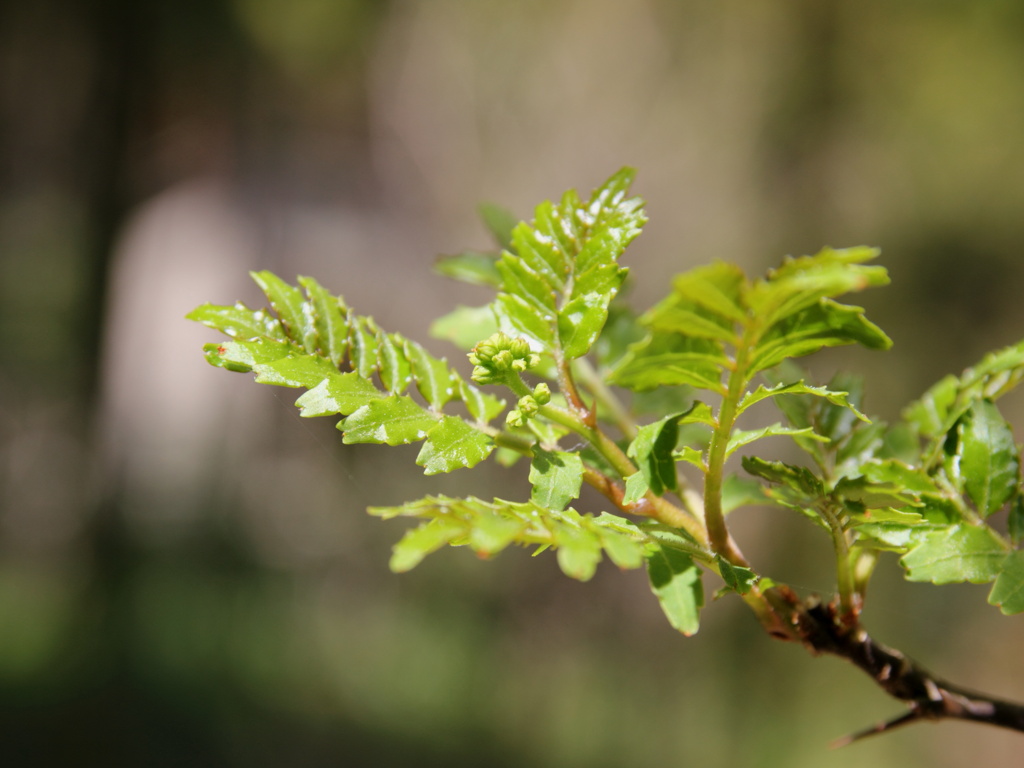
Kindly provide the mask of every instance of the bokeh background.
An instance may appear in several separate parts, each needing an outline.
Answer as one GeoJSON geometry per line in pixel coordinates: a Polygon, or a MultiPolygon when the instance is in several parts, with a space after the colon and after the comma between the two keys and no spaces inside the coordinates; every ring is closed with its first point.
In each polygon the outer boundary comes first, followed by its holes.
{"type": "MultiPolygon", "coordinates": [[[[260,302],[247,269],[314,275],[384,327],[424,340],[426,323],[456,303],[481,304],[486,294],[431,275],[434,254],[489,245],[474,209],[481,200],[499,202],[519,214],[572,186],[587,191],[624,164],[636,165],[652,221],[627,255],[639,307],[656,301],[671,274],[719,257],[761,272],[785,254],[863,243],[881,246],[894,284],[863,301],[897,344],[888,356],[845,351],[816,363],[823,376],[841,363],[867,375],[868,409],[886,419],[938,377],[971,364],[986,350],[1024,338],[1024,5],[1014,0],[793,0],[710,3],[687,0],[22,0],[0,4],[0,756],[3,766],[550,766],[591,768],[675,765],[928,767],[1013,764],[1022,750],[1019,736],[974,726],[919,726],[831,753],[827,742],[899,710],[852,667],[768,640],[736,600],[711,604],[699,635],[686,640],[667,627],[642,575],[604,567],[588,585],[565,580],[551,558],[512,551],[486,564],[459,550],[438,554],[407,576],[388,573],[385,562],[402,525],[371,520],[362,509],[431,493],[525,494],[521,467],[425,479],[413,465],[414,450],[341,446],[332,424],[297,418],[293,391],[262,387],[204,364],[199,350],[211,333],[182,319],[198,303],[260,302]]],[[[1024,700],[1023,624],[984,605],[985,588],[907,585],[883,563],[865,618],[875,633],[956,682],[1024,700]]],[[[735,518],[761,566],[809,591],[829,591],[828,548],[803,521],[755,509],[735,518]]],[[[1006,411],[1024,424],[1022,402],[1008,399],[1006,411]]],[[[429,348],[456,360],[459,353],[434,340],[429,348]]]]}

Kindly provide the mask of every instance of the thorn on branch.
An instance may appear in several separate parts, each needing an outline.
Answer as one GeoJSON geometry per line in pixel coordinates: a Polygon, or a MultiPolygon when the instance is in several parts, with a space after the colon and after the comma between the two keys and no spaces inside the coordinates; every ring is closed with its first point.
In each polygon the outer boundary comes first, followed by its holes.
{"type": "Polygon", "coordinates": [[[830,748],[837,749],[851,744],[867,737],[890,731],[901,726],[910,724],[922,718],[919,709],[913,708],[910,711],[886,721],[880,722],[868,728],[836,739],[830,743],[830,748]]]}

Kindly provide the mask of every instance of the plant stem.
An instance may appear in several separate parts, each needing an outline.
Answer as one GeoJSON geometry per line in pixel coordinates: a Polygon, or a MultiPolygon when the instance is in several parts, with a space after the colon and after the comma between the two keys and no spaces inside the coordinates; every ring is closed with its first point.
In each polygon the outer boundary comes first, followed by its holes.
{"type": "Polygon", "coordinates": [[[833,542],[836,560],[837,576],[837,586],[840,603],[841,615],[845,618],[855,620],[860,612],[860,598],[857,592],[849,545],[846,534],[838,515],[828,502],[821,505],[820,512],[828,525],[833,542]]]}
{"type": "Polygon", "coordinates": [[[727,527],[722,509],[722,488],[724,477],[724,468],[729,440],[736,418],[737,406],[746,384],[745,374],[747,349],[746,339],[738,345],[737,358],[729,376],[727,390],[720,407],[708,452],[707,469],[705,473],[704,504],[704,516],[711,547],[716,553],[737,565],[748,567],[749,564],[732,539],[727,527]]]}
{"type": "Polygon", "coordinates": [[[558,385],[573,412],[579,416],[588,426],[592,427],[596,426],[596,411],[588,408],[583,401],[578,390],[572,373],[570,361],[566,360],[560,345],[556,344],[553,354],[558,375],[558,385]]]}
{"type": "Polygon", "coordinates": [[[586,359],[580,358],[575,364],[577,377],[596,399],[597,403],[604,407],[608,412],[612,421],[622,433],[624,438],[631,440],[635,437],[637,429],[628,411],[605,383],[602,378],[586,359]]]}
{"type": "Polygon", "coordinates": [[[685,510],[675,506],[663,498],[649,492],[643,497],[635,502],[625,502],[624,497],[624,487],[602,473],[590,467],[584,466],[584,480],[612,502],[618,509],[629,514],[647,517],[674,528],[682,529],[701,547],[707,547],[706,534],[702,525],[685,510]]]}
{"type": "Polygon", "coordinates": [[[525,456],[532,456],[534,441],[526,437],[505,431],[493,428],[489,428],[484,431],[491,436],[497,446],[513,450],[525,456]]]}

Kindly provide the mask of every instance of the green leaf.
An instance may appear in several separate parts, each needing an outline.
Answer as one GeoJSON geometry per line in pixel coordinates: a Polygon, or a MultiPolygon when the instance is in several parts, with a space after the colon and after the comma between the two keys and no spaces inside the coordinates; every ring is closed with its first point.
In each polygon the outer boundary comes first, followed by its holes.
{"type": "Polygon", "coordinates": [[[417,565],[428,555],[464,535],[463,527],[456,521],[444,518],[435,518],[406,533],[400,541],[395,545],[389,565],[392,571],[399,573],[409,571],[417,565]]]}
{"type": "Polygon", "coordinates": [[[1011,541],[1014,547],[1019,546],[1024,537],[1024,494],[1018,493],[1009,511],[1008,522],[1007,526],[1011,541]]]}
{"type": "Polygon", "coordinates": [[[627,504],[635,503],[645,496],[650,489],[646,478],[643,472],[638,471],[635,473],[625,478],[623,502],[627,504]]]}
{"type": "Polygon", "coordinates": [[[479,422],[486,424],[498,415],[506,405],[505,401],[483,392],[475,386],[458,377],[457,382],[459,397],[465,404],[471,416],[479,422]]]}
{"type": "Polygon", "coordinates": [[[283,358],[267,363],[253,365],[257,383],[312,389],[328,378],[338,373],[336,367],[326,358],[313,355],[303,355],[299,356],[283,358]]]}
{"type": "Polygon", "coordinates": [[[335,370],[325,379],[297,399],[295,404],[300,408],[302,417],[315,417],[338,414],[347,415],[352,413],[373,400],[386,398],[385,393],[381,392],[370,382],[355,373],[339,373],[335,370]]]}
{"type": "Polygon", "coordinates": [[[506,248],[511,242],[513,229],[518,222],[518,218],[508,210],[501,206],[491,203],[484,203],[479,206],[478,210],[482,220],[499,248],[506,248]]]}
{"type": "Polygon", "coordinates": [[[487,457],[495,447],[489,436],[471,426],[461,419],[453,416],[443,416],[427,435],[427,440],[416,459],[416,464],[424,467],[425,474],[430,475],[452,471],[456,469],[472,467],[487,457]]]}
{"type": "Polygon", "coordinates": [[[1017,448],[1011,429],[994,404],[986,399],[974,404],[965,416],[960,434],[963,445],[961,455],[960,469],[964,479],[966,491],[980,513],[986,517],[999,510],[1018,493],[1020,482],[1020,463],[1017,448]]]}
{"type": "Polygon", "coordinates": [[[368,379],[372,377],[378,366],[377,343],[376,337],[378,329],[371,318],[355,316],[350,312],[347,320],[350,330],[350,364],[353,370],[362,377],[368,379]]]}
{"type": "Polygon", "coordinates": [[[731,473],[724,478],[722,492],[722,510],[724,515],[736,509],[745,506],[769,506],[773,504],[772,500],[766,495],[764,487],[758,482],[749,478],[744,478],[731,473]]]}
{"type": "Polygon", "coordinates": [[[431,407],[438,411],[458,394],[446,360],[433,357],[419,344],[404,338],[404,352],[411,365],[417,388],[431,407]]]}
{"type": "Polygon", "coordinates": [[[571,500],[579,496],[583,477],[583,464],[579,454],[560,451],[547,451],[535,446],[529,474],[529,480],[533,487],[531,501],[541,506],[558,511],[563,510],[571,500]]]}
{"type": "Polygon", "coordinates": [[[598,534],[601,544],[611,561],[621,569],[635,569],[643,566],[648,546],[647,542],[636,538],[637,527],[614,514],[602,513],[592,520],[585,518],[590,524],[591,529],[598,534]]]}
{"type": "Polygon", "coordinates": [[[452,312],[434,321],[430,327],[429,332],[432,337],[451,342],[460,349],[466,351],[471,350],[478,342],[487,338],[499,330],[491,306],[475,307],[466,307],[460,305],[452,312]]]}
{"type": "Polygon", "coordinates": [[[343,443],[385,443],[389,445],[407,444],[425,439],[427,435],[437,424],[437,418],[425,410],[409,397],[393,395],[385,398],[372,400],[355,411],[338,425],[344,432],[343,443]]]}
{"type": "Polygon", "coordinates": [[[710,406],[700,401],[694,401],[689,409],[683,413],[679,418],[680,425],[695,424],[699,424],[708,426],[715,429],[717,422],[711,410],[710,406]]]}
{"type": "Polygon", "coordinates": [[[682,414],[676,414],[640,428],[627,450],[627,455],[634,459],[639,469],[643,474],[649,489],[656,495],[661,496],[667,491],[676,491],[678,486],[674,454],[679,432],[678,421],[682,414]]]}
{"type": "MultiPolygon", "coordinates": [[[[570,301],[558,312],[558,330],[564,356],[571,360],[585,355],[595,342],[606,322],[608,303],[618,289],[618,285],[613,290],[603,293],[593,292],[577,296],[570,301]]],[[[624,270],[620,270],[620,274],[624,277],[624,270]]],[[[621,284],[621,276],[618,282],[621,284]]]]}
{"type": "Polygon", "coordinates": [[[758,577],[751,568],[735,565],[722,558],[716,558],[719,568],[719,572],[727,587],[741,595],[747,594],[758,581],[758,577]]]}
{"type": "Polygon", "coordinates": [[[762,438],[777,436],[803,437],[828,443],[828,438],[818,435],[810,428],[796,429],[785,427],[777,423],[766,427],[755,430],[733,430],[728,442],[726,450],[727,457],[740,448],[762,438]]]}
{"type": "Polygon", "coordinates": [[[186,319],[193,320],[220,331],[240,341],[266,338],[285,342],[287,338],[278,319],[261,310],[253,311],[240,302],[232,306],[223,306],[208,304],[202,305],[186,315],[186,319]]]}
{"type": "Polygon", "coordinates": [[[741,463],[747,472],[768,481],[770,485],[762,490],[769,502],[796,511],[821,528],[828,530],[829,526],[817,511],[824,496],[824,489],[821,480],[806,468],[798,467],[775,461],[768,461],[752,456],[744,456],[741,463]]]}
{"type": "Polygon", "coordinates": [[[311,303],[315,329],[317,334],[319,351],[330,360],[335,366],[339,366],[345,358],[348,350],[348,323],[346,318],[347,308],[339,298],[331,294],[313,278],[300,276],[297,280],[305,289],[311,303]]]}
{"type": "MultiPolygon", "coordinates": [[[[848,501],[855,502],[867,509],[881,509],[891,507],[919,506],[918,498],[900,483],[880,482],[875,482],[863,476],[841,478],[833,490],[835,495],[839,496],[848,501]]],[[[927,489],[933,491],[934,487],[927,489]]]]}
{"type": "Polygon", "coordinates": [[[489,557],[498,553],[519,538],[528,524],[520,518],[501,514],[495,509],[482,509],[474,519],[467,536],[468,544],[478,556],[489,557]]]}
{"type": "Polygon", "coordinates": [[[767,328],[781,322],[827,299],[874,286],[887,285],[888,277],[884,268],[861,265],[879,256],[879,250],[862,246],[846,249],[823,248],[817,255],[786,259],[780,267],[771,271],[766,279],[756,281],[748,293],[748,306],[767,328]]]}
{"type": "Polygon", "coordinates": [[[266,364],[289,357],[299,356],[303,354],[297,347],[287,342],[281,342],[268,339],[259,339],[254,341],[236,341],[208,344],[203,347],[206,359],[212,365],[238,372],[249,372],[257,365],[266,364]]]}
{"type": "Polygon", "coordinates": [[[684,461],[696,467],[702,471],[707,471],[707,467],[703,451],[689,446],[684,446],[671,454],[675,461],[684,461]]]}
{"type": "Polygon", "coordinates": [[[667,547],[661,547],[647,556],[648,575],[651,587],[672,627],[688,636],[695,634],[699,628],[699,614],[704,602],[704,597],[700,570],[689,555],[667,547]]]}
{"type": "Polygon", "coordinates": [[[1024,340],[1014,345],[986,355],[978,364],[964,372],[961,378],[961,389],[970,394],[975,398],[979,397],[994,400],[1014,388],[1024,377],[1024,340]]]}
{"type": "Polygon", "coordinates": [[[476,498],[456,499],[443,496],[431,496],[396,507],[370,508],[370,513],[386,519],[400,516],[445,521],[434,528],[422,526],[407,534],[396,547],[392,565],[404,570],[418,563],[423,557],[446,543],[456,544],[469,543],[480,555],[489,556],[511,544],[530,545],[557,549],[560,568],[569,576],[586,581],[593,575],[603,549],[617,566],[624,568],[640,567],[645,554],[654,545],[654,539],[634,524],[618,516],[603,513],[598,517],[582,516],[574,510],[553,511],[533,503],[517,503],[496,499],[489,503],[476,498]]]}
{"type": "Polygon", "coordinates": [[[571,190],[558,203],[544,202],[536,208],[532,224],[520,223],[511,231],[511,250],[504,252],[496,267],[501,279],[500,292],[492,306],[500,328],[511,335],[523,335],[546,347],[558,343],[563,358],[571,360],[585,355],[596,341],[607,320],[610,303],[620,288],[627,272],[615,262],[630,241],[635,238],[646,219],[639,198],[625,198],[634,173],[631,169],[623,169],[595,191],[587,202],[571,190]]]}
{"type": "MultiPolygon", "coordinates": [[[[737,416],[741,413],[762,400],[787,395],[808,395],[824,399],[833,404],[849,410],[857,418],[865,422],[870,420],[852,404],[848,401],[848,392],[831,390],[825,387],[808,386],[803,380],[786,384],[781,383],[771,387],[759,386],[757,390],[745,394],[737,407],[737,416]]],[[[810,422],[796,421],[793,426],[799,427],[811,426],[810,422]]],[[[827,437],[838,436],[834,434],[826,434],[827,437]]],[[[787,401],[791,398],[784,398],[780,403],[787,401]]]]}
{"type": "Polygon", "coordinates": [[[817,303],[808,307],[775,323],[762,338],[752,354],[749,370],[751,374],[778,365],[788,359],[809,355],[824,348],[857,343],[869,349],[889,349],[892,345],[891,339],[879,328],[864,317],[862,308],[839,304],[828,299],[822,299],[817,303]]]}
{"type": "Polygon", "coordinates": [[[673,295],[678,301],[663,307],[652,315],[651,322],[653,326],[691,335],[710,334],[709,338],[717,338],[731,342],[737,337],[733,329],[733,323],[745,324],[749,318],[745,304],[745,294],[748,289],[747,279],[742,270],[735,265],[721,262],[696,268],[675,278],[673,285],[673,295]]]}
{"type": "Polygon", "coordinates": [[[557,318],[553,312],[549,314],[543,313],[518,295],[503,293],[498,296],[492,306],[500,330],[513,337],[522,336],[534,341],[544,349],[553,345],[554,341],[553,325],[557,318]]]}
{"type": "Polygon", "coordinates": [[[656,332],[632,346],[610,376],[611,383],[631,389],[640,391],[662,386],[689,385],[721,393],[725,390],[721,382],[723,372],[731,363],[718,342],[668,333],[656,332]]]}
{"type": "Polygon", "coordinates": [[[249,272],[251,276],[265,294],[284,327],[289,337],[309,353],[315,353],[317,349],[317,332],[312,312],[304,301],[300,290],[288,284],[270,271],[249,272]]]}
{"type": "Polygon", "coordinates": [[[900,563],[907,570],[906,578],[910,581],[929,581],[936,584],[960,582],[986,583],[996,579],[1007,554],[1006,547],[995,532],[987,527],[960,524],[927,533],[912,550],[901,558],[900,563]]]}
{"type": "Polygon", "coordinates": [[[434,270],[439,274],[463,282],[476,285],[496,287],[500,285],[500,276],[496,267],[497,256],[494,254],[468,251],[456,255],[442,256],[434,263],[434,270]]]}
{"type": "Polygon", "coordinates": [[[934,385],[918,400],[910,404],[903,412],[903,418],[918,428],[921,434],[926,437],[937,437],[946,433],[956,419],[950,420],[951,410],[956,402],[959,386],[959,381],[956,376],[948,375],[934,385]]]}
{"type": "Polygon", "coordinates": [[[1002,564],[1001,571],[995,581],[988,597],[988,602],[992,605],[999,607],[1002,613],[1006,615],[1011,615],[1024,612],[1024,551],[1014,551],[1008,555],[1002,564]]]}
{"type": "Polygon", "coordinates": [[[557,546],[557,560],[560,568],[566,576],[582,581],[586,581],[592,578],[600,561],[602,549],[600,538],[593,532],[581,527],[564,526],[555,530],[555,546],[557,546]]]}
{"type": "Polygon", "coordinates": [[[378,373],[382,384],[391,394],[401,394],[407,387],[412,378],[412,368],[404,352],[404,340],[399,334],[388,334],[379,329],[376,335],[378,373]]]}

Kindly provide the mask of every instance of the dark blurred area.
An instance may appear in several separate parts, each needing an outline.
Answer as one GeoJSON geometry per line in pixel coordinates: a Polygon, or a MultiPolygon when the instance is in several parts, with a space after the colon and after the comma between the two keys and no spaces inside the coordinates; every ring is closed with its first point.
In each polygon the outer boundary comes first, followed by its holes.
{"type": "MultiPolygon", "coordinates": [[[[865,372],[869,410],[889,419],[935,379],[1024,336],[1024,214],[1024,5],[1010,0],[708,3],[679,0],[288,0],[10,0],[0,5],[0,753],[1,766],[631,766],[942,766],[1014,764],[1020,737],[970,726],[918,727],[826,754],[827,742],[899,709],[853,669],[768,640],[736,601],[713,602],[695,639],[673,633],[640,574],[604,566],[588,585],[565,580],[551,558],[512,551],[487,564],[460,550],[440,553],[406,576],[387,572],[388,549],[402,528],[367,517],[362,510],[434,493],[524,496],[522,467],[425,478],[413,464],[415,450],[341,446],[333,424],[298,419],[292,392],[207,367],[199,350],[212,333],[182,319],[196,304],[261,301],[246,270],[312,275],[384,326],[424,341],[428,322],[457,303],[481,304],[486,294],[432,276],[434,254],[489,245],[474,209],[493,200],[527,217],[532,205],[574,186],[587,191],[625,163],[635,166],[652,221],[627,256],[639,307],[655,302],[672,274],[716,258],[764,271],[785,254],[863,243],[880,246],[894,285],[862,300],[897,345],[888,356],[845,350],[816,363],[823,377],[839,365],[865,372]]],[[[984,605],[984,587],[905,585],[890,561],[882,566],[865,618],[876,634],[957,683],[1024,700],[1021,622],[984,605]]],[[[812,592],[832,589],[827,545],[805,522],[754,509],[734,521],[762,569],[812,592]]],[[[1006,413],[1024,424],[1022,401],[1007,399],[1006,413]]],[[[461,353],[431,340],[429,348],[458,361],[461,353]]]]}

